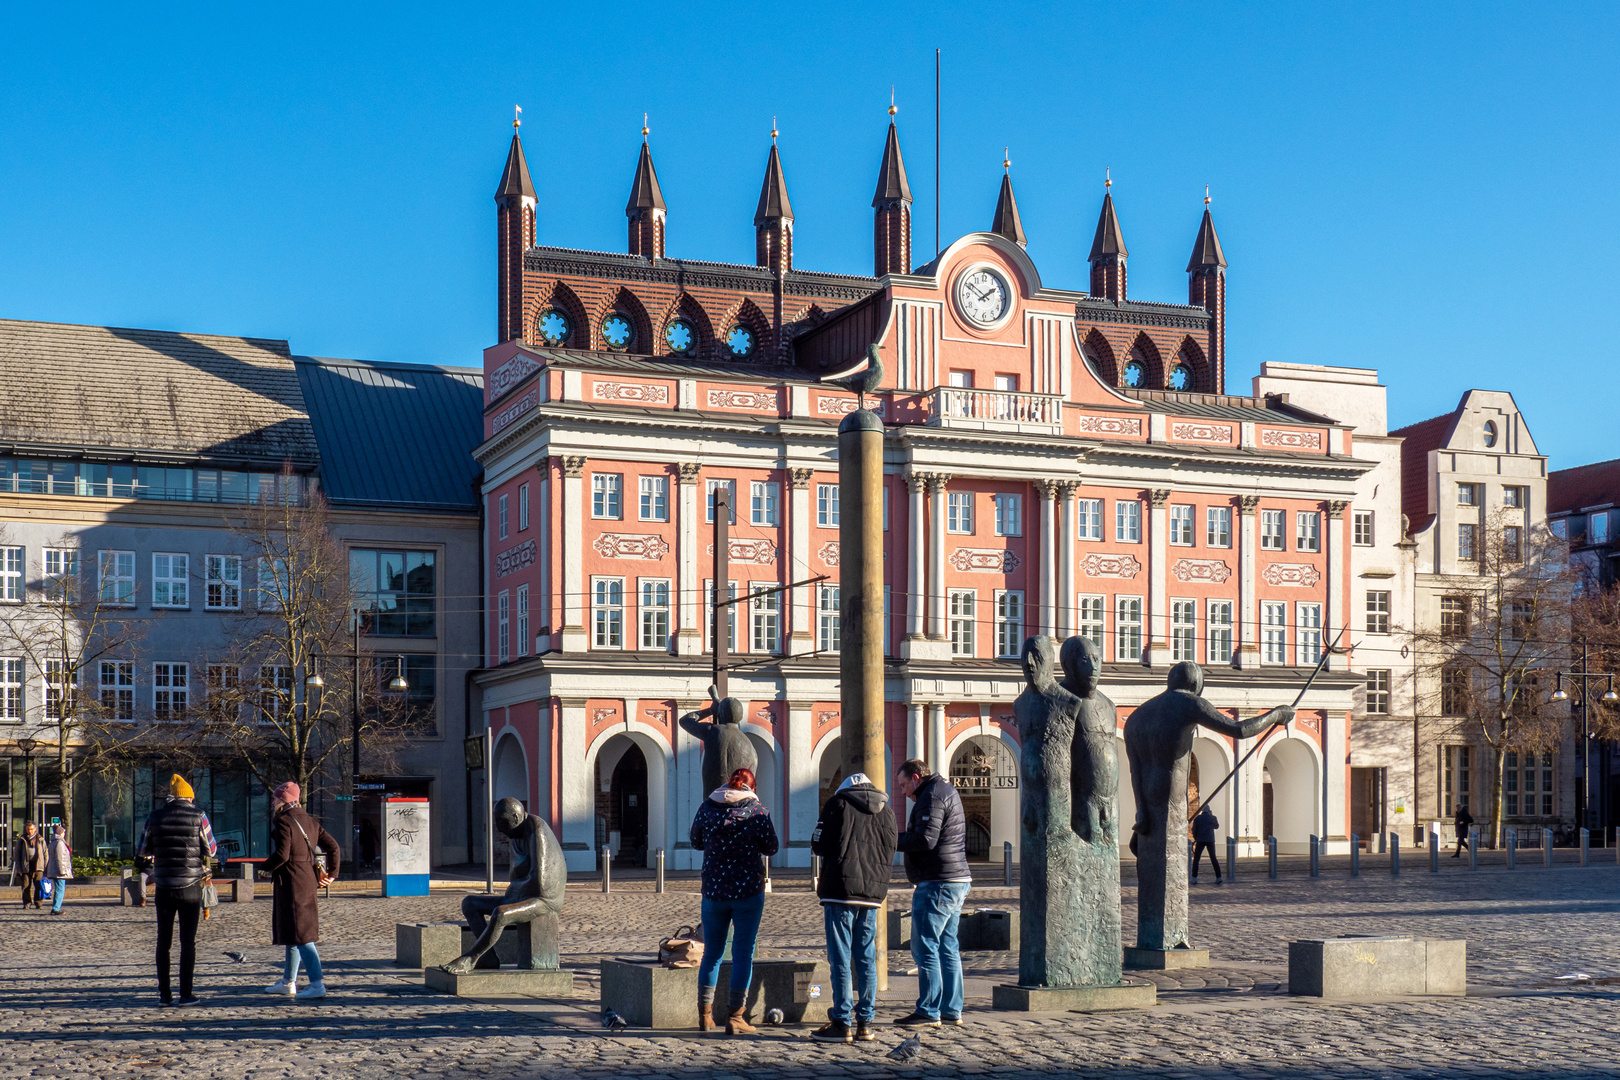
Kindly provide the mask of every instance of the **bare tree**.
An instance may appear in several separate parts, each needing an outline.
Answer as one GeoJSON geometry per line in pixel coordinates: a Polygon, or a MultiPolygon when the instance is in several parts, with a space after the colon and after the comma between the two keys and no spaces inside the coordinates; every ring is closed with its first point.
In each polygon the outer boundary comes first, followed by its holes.
{"type": "Polygon", "coordinates": [[[1509,752],[1543,752],[1558,747],[1568,735],[1569,709],[1550,700],[1555,671],[1567,661],[1573,585],[1565,545],[1540,525],[1525,526],[1498,511],[1474,531],[1472,556],[1477,573],[1455,576],[1440,601],[1439,622],[1404,628],[1419,659],[1418,706],[1421,715],[1453,726],[1462,738],[1485,744],[1491,756],[1490,834],[1493,844],[1502,834],[1504,770],[1509,752]]]}

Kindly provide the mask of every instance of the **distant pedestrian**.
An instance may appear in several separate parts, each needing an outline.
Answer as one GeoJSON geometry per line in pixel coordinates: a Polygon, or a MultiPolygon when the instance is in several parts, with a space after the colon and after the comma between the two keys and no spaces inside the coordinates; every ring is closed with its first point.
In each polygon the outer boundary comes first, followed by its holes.
{"type": "Polygon", "coordinates": [[[46,844],[35,822],[27,820],[23,833],[15,842],[12,863],[15,873],[20,880],[22,905],[25,909],[31,905],[36,909],[40,908],[40,883],[45,874],[47,859],[46,844]]]}
{"type": "Polygon", "coordinates": [[[316,943],[319,937],[318,914],[318,891],[339,871],[341,854],[336,840],[300,806],[301,790],[297,783],[290,781],[275,788],[272,799],[272,850],[264,866],[274,883],[272,914],[272,942],[286,947],[283,978],[265,988],[268,993],[308,1000],[324,998],[327,994],[316,943]],[[301,960],[310,982],[303,991],[296,990],[301,960]],[[318,866],[316,859],[317,846],[327,856],[324,870],[318,866]]]}
{"type": "Polygon", "coordinates": [[[811,1033],[812,1040],[834,1042],[873,1041],[878,974],[878,910],[886,901],[898,833],[889,798],[862,772],[847,776],[824,806],[811,838],[810,851],[823,859],[816,889],[823,908],[832,995],[827,1024],[811,1033]]]}
{"type": "Polygon", "coordinates": [[[726,1034],[754,1034],[757,1030],[746,1021],[747,999],[759,926],[763,912],[766,875],[764,859],[778,852],[779,841],[768,811],[756,796],[754,772],[741,767],[733,772],[728,782],[711,793],[700,806],[690,830],[691,848],[703,851],[701,920],[706,947],[699,967],[698,988],[699,1029],[706,1032],[716,1029],[713,1006],[728,929],[732,933],[730,982],[726,1034]]]}
{"type": "Polygon", "coordinates": [[[896,774],[896,794],[914,800],[907,830],[897,836],[897,848],[904,853],[907,878],[915,885],[912,910],[912,952],[919,969],[919,995],[914,1012],[895,1022],[903,1027],[939,1027],[943,1023],[961,1025],[964,1000],[964,988],[958,941],[959,919],[973,880],[966,861],[966,821],[959,793],[948,779],[931,772],[923,761],[912,758],[901,765],[896,774]]]}
{"type": "Polygon", "coordinates": [[[1193,820],[1193,834],[1195,845],[1190,878],[1192,884],[1196,884],[1198,870],[1203,852],[1207,850],[1210,862],[1215,872],[1217,885],[1222,883],[1222,872],[1217,857],[1215,841],[1219,823],[1209,806],[1205,803],[1193,820]]]}
{"type": "Polygon", "coordinates": [[[1461,851],[1470,843],[1469,834],[1474,819],[1464,805],[1458,803],[1454,818],[1454,825],[1456,836],[1456,848],[1453,855],[1454,859],[1460,857],[1461,851]]]}
{"type": "Polygon", "coordinates": [[[148,816],[138,853],[151,861],[158,918],[156,961],[160,1005],[192,1006],[200,1002],[193,992],[197,929],[202,913],[202,888],[211,871],[211,861],[217,849],[208,818],[194,803],[194,791],[184,778],[175,773],[170,782],[171,794],[148,816]],[[171,992],[171,950],[176,919],[180,930],[180,995],[177,1003],[171,992]]]}
{"type": "Polygon", "coordinates": [[[47,863],[44,876],[52,881],[52,915],[62,913],[68,879],[73,876],[71,847],[67,844],[66,829],[61,823],[55,823],[52,829],[52,835],[47,844],[47,863]]]}

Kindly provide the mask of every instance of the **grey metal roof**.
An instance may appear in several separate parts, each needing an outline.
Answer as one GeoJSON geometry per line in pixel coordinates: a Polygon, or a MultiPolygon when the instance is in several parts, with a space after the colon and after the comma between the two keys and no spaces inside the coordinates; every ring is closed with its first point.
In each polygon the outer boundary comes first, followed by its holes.
{"type": "Polygon", "coordinates": [[[1242,397],[1201,393],[1155,390],[1137,390],[1121,388],[1118,392],[1139,401],[1146,410],[1183,416],[1229,419],[1244,421],[1309,423],[1314,424],[1336,424],[1334,420],[1288,403],[1282,396],[1272,395],[1265,398],[1242,397]]]}
{"type": "Polygon", "coordinates": [[[403,508],[476,511],[479,504],[473,482],[480,470],[470,453],[482,441],[483,377],[478,370],[297,356],[297,376],[320,449],[322,487],[335,505],[365,505],[403,508]]]}

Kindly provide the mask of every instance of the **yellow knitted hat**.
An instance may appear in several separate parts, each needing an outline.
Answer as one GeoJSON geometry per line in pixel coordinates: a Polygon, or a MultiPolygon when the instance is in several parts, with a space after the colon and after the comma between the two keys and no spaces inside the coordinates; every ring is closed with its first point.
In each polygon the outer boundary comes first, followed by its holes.
{"type": "Polygon", "coordinates": [[[171,794],[176,797],[186,799],[193,799],[195,795],[194,791],[190,784],[178,774],[174,774],[171,779],[171,794]]]}

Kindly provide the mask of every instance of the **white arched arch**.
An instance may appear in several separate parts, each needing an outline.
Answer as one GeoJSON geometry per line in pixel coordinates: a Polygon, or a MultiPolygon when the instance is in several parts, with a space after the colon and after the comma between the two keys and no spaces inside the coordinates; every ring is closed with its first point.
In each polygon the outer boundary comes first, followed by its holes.
{"type": "Polygon", "coordinates": [[[780,799],[781,789],[780,758],[773,741],[768,741],[755,730],[753,725],[747,725],[744,729],[756,754],[757,766],[755,770],[756,782],[756,792],[762,805],[770,811],[780,833],[783,804],[780,799]]]}
{"type": "Polygon", "coordinates": [[[532,789],[529,782],[527,756],[520,735],[513,729],[509,727],[499,734],[493,754],[493,770],[494,776],[492,799],[497,801],[508,797],[517,798],[531,811],[535,809],[532,789]]]}
{"type": "MultiPolygon", "coordinates": [[[[1193,741],[1192,756],[1197,762],[1199,773],[1199,794],[1201,801],[1227,778],[1233,767],[1233,760],[1230,748],[1222,741],[1199,734],[1193,741]]],[[[1220,824],[1216,831],[1216,841],[1222,856],[1233,818],[1233,784],[1229,780],[1216,795],[1211,808],[1220,824]]]]}
{"type": "Polygon", "coordinates": [[[1311,834],[1320,835],[1320,803],[1321,761],[1319,748],[1310,740],[1291,735],[1269,743],[1263,757],[1264,776],[1269,776],[1272,807],[1272,834],[1277,837],[1279,853],[1307,854],[1311,834]]]}
{"type": "Polygon", "coordinates": [[[1122,734],[1116,736],[1115,745],[1118,772],[1117,803],[1118,843],[1121,859],[1133,858],[1128,850],[1136,817],[1136,801],[1125,742],[1122,734]]]}
{"type": "MultiPolygon", "coordinates": [[[[1000,861],[1006,843],[1011,842],[1014,862],[1020,860],[1021,812],[1021,788],[992,788],[989,793],[990,839],[989,861],[1000,861]]],[[[948,744],[943,759],[948,773],[960,751],[975,737],[998,739],[1012,757],[1015,775],[1020,775],[1020,746],[1005,728],[994,726],[988,728],[981,726],[966,729],[948,744]]]]}
{"type": "MultiPolygon", "coordinates": [[[[583,765],[584,775],[595,780],[598,757],[615,764],[624,751],[624,744],[615,740],[630,740],[641,750],[647,764],[648,788],[648,859],[651,866],[657,848],[664,848],[668,853],[676,849],[670,826],[675,815],[671,802],[672,786],[669,781],[673,756],[662,732],[643,723],[633,720],[615,726],[595,739],[587,749],[583,765]]],[[[591,813],[594,817],[594,790],[591,813]]]]}

